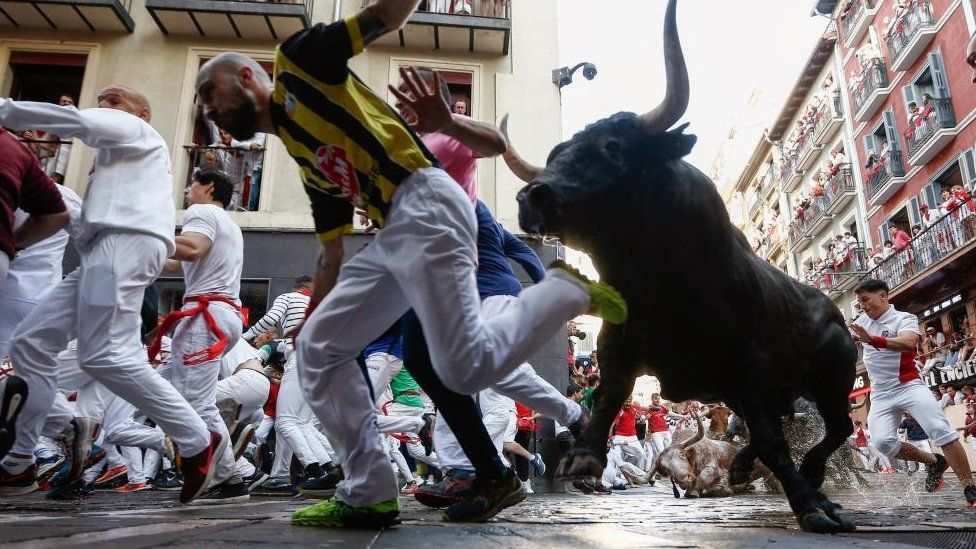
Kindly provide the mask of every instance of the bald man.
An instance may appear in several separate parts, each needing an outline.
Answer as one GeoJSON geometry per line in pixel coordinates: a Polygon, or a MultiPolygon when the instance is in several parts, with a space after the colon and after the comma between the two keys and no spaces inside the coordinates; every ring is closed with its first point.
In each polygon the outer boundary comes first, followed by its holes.
{"type": "MultiPolygon", "coordinates": [[[[97,150],[75,236],[81,265],[58,284],[19,325],[11,344],[11,358],[18,375],[26,381],[30,393],[16,422],[15,444],[0,463],[0,494],[25,493],[36,489],[33,450],[53,402],[58,380],[57,355],[76,333],[80,369],[154,420],[179,446],[185,480],[180,499],[185,504],[200,496],[214,475],[215,462],[227,446],[227,438],[208,430],[205,423],[173,386],[164,380],[149,366],[139,331],[144,290],[159,276],[168,257],[174,254],[175,213],[169,152],[163,138],[150,126],[151,108],[144,95],[126,86],[112,85],[100,91],[97,108],[78,110],[51,104],[0,99],[0,127],[45,130],[66,139],[76,138],[97,150]]],[[[78,480],[99,426],[106,402],[78,402],[87,417],[75,417],[66,436],[71,460],[68,482],[78,480]]]]}

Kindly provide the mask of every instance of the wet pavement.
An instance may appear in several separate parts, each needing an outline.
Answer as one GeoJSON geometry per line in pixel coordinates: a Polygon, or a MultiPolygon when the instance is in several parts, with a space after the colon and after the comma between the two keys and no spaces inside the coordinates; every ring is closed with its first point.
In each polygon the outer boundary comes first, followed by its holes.
{"type": "Polygon", "coordinates": [[[308,504],[305,499],[254,497],[249,503],[216,507],[184,507],[175,502],[175,492],[99,493],[81,503],[47,502],[41,494],[0,499],[0,546],[37,548],[75,546],[128,547],[314,546],[351,548],[426,547],[474,549],[504,547],[745,547],[768,546],[783,547],[886,546],[976,547],[976,509],[964,509],[960,488],[954,478],[942,492],[927,495],[921,488],[921,475],[873,475],[871,489],[864,493],[827,491],[835,500],[844,505],[860,530],[852,536],[820,536],[799,532],[783,496],[759,492],[728,498],[694,500],[674,498],[668,482],[602,496],[571,493],[530,495],[524,503],[483,524],[449,524],[441,521],[439,512],[425,509],[408,497],[401,499],[403,525],[382,531],[354,531],[290,526],[288,518],[292,510],[308,504]]]}

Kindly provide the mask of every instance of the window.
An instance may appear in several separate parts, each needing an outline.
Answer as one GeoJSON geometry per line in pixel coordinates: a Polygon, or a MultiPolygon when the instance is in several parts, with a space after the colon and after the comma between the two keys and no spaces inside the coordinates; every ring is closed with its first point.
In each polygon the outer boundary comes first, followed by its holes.
{"type": "MultiPolygon", "coordinates": [[[[194,113],[192,127],[191,142],[183,147],[190,158],[184,184],[189,187],[194,171],[202,169],[218,169],[229,174],[235,183],[235,189],[228,210],[235,211],[255,211],[259,210],[261,179],[267,140],[266,134],[257,133],[252,139],[245,141],[238,141],[199,114],[194,96],[192,108],[194,113]]],[[[273,72],[273,61],[258,61],[270,76],[273,72]]],[[[198,64],[202,65],[210,58],[201,58],[198,64]]],[[[188,205],[184,202],[182,206],[184,210],[188,205]]]]}
{"type": "MultiPolygon", "coordinates": [[[[250,322],[252,323],[263,316],[267,311],[269,303],[269,280],[263,280],[245,279],[241,281],[240,297],[243,307],[247,309],[250,322]]],[[[185,287],[183,279],[175,278],[159,278],[155,284],[159,298],[159,314],[164,315],[181,308],[185,287]]]]}
{"type": "MultiPolygon", "coordinates": [[[[80,94],[87,61],[87,54],[13,51],[10,56],[9,67],[12,77],[8,96],[16,100],[46,102],[67,105],[75,105],[80,94]]],[[[38,156],[43,170],[59,183],[63,184],[71,149],[71,141],[62,140],[56,135],[39,131],[31,132],[15,132],[22,141],[38,156]]]]}
{"type": "Polygon", "coordinates": [[[879,235],[881,244],[892,239],[889,230],[892,227],[896,227],[905,231],[911,235],[911,220],[910,220],[907,207],[902,207],[885,221],[879,228],[879,235]]]}
{"type": "Polygon", "coordinates": [[[933,209],[940,207],[946,200],[941,194],[946,191],[950,191],[953,186],[958,185],[966,185],[967,183],[963,172],[972,169],[967,165],[967,161],[972,163],[972,151],[970,150],[963,154],[955,161],[946,166],[940,173],[936,175],[924,189],[922,194],[922,198],[929,207],[933,209]],[[966,156],[968,152],[968,161],[966,156]]]}

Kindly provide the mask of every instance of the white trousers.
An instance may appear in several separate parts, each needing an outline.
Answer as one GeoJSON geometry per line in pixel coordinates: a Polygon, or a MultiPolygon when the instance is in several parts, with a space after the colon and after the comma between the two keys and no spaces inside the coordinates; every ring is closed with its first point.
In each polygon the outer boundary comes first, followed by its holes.
{"type": "MultiPolygon", "coordinates": [[[[217,407],[217,386],[221,367],[222,355],[202,363],[189,365],[185,364],[185,357],[204,350],[217,342],[217,338],[209,327],[203,314],[198,314],[181,320],[174,331],[169,368],[171,382],[204,422],[209,430],[220,434],[229,441],[230,435],[217,407]]],[[[236,346],[242,332],[242,317],[229,303],[211,302],[208,308],[213,319],[227,339],[226,351],[236,346]]],[[[232,445],[228,443],[220,459],[212,483],[216,485],[229,479],[237,474],[232,445]]],[[[197,307],[199,303],[189,302],[182,308],[189,309],[197,307]]],[[[187,452],[187,456],[195,455],[187,452]]]]}
{"type": "Polygon", "coordinates": [[[921,381],[915,380],[890,389],[872,391],[871,396],[871,407],[868,418],[871,435],[870,445],[886,457],[894,457],[900,449],[897,432],[902,420],[902,414],[907,411],[915,418],[937,447],[942,447],[958,439],[960,435],[950,427],[944,412],[921,381]]]}
{"type": "MultiPolygon", "coordinates": [[[[10,342],[16,328],[19,324],[30,312],[36,306],[36,302],[17,297],[4,295],[0,295],[0,359],[8,356],[9,352],[10,342]]],[[[0,279],[0,285],[3,285],[3,279],[0,279]]]]}
{"type": "Polygon", "coordinates": [[[0,282],[5,281],[8,273],[10,262],[10,258],[4,252],[0,252],[0,282]]]}
{"type": "Polygon", "coordinates": [[[621,451],[621,456],[624,460],[629,462],[641,469],[647,469],[647,458],[643,446],[640,441],[636,436],[627,436],[613,435],[612,440],[613,446],[618,447],[621,451]]]}
{"type": "Polygon", "coordinates": [[[216,402],[231,400],[242,406],[238,417],[242,419],[249,418],[262,408],[267,401],[270,390],[270,381],[268,377],[259,372],[249,369],[241,369],[236,373],[217,382],[216,391],[216,402]]]}
{"type": "Polygon", "coordinates": [[[32,451],[54,400],[58,379],[57,356],[77,331],[79,361],[82,370],[149,416],[168,433],[187,455],[195,455],[209,447],[209,434],[206,426],[176,389],[154,372],[148,363],[140,337],[141,311],[144,290],[160,273],[167,255],[164,242],[156,237],[143,234],[106,231],[95,237],[81,256],[81,265],[52,290],[18,327],[11,345],[11,356],[18,373],[28,383],[29,395],[17,422],[17,440],[14,452],[32,451]]]}
{"type": "Polygon", "coordinates": [[[309,420],[306,410],[308,406],[300,387],[298,376],[294,368],[286,368],[281,380],[281,385],[277,399],[275,422],[275,430],[279,437],[291,450],[304,467],[318,461],[310,443],[307,431],[309,420]]]}
{"type": "Polygon", "coordinates": [[[336,491],[336,498],[352,506],[366,506],[397,497],[397,488],[387,461],[387,454],[375,422],[375,413],[365,380],[355,359],[358,353],[412,307],[424,328],[434,370],[448,388],[469,395],[502,379],[520,365],[534,351],[565,329],[565,321],[584,312],[590,301],[584,285],[563,271],[553,271],[546,279],[526,290],[506,313],[492,317],[482,315],[475,277],[477,222],[470,201],[455,181],[439,168],[420,169],[399,185],[395,193],[386,226],[369,245],[342,266],[336,286],[306,322],[299,344],[299,371],[306,398],[337,446],[346,478],[336,491]]]}

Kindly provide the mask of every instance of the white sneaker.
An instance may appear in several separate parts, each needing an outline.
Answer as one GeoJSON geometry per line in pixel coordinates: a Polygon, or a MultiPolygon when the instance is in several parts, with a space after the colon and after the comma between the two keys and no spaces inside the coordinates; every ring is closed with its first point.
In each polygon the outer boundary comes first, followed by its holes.
{"type": "Polygon", "coordinates": [[[534,494],[534,492],[531,486],[531,480],[527,480],[523,482],[523,486],[526,494],[534,494]]]}

